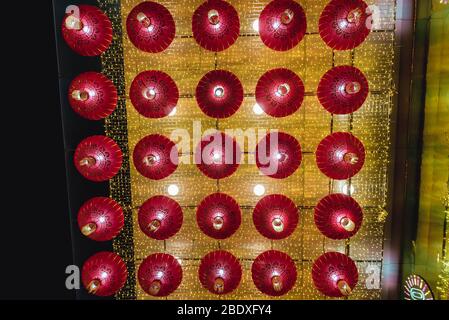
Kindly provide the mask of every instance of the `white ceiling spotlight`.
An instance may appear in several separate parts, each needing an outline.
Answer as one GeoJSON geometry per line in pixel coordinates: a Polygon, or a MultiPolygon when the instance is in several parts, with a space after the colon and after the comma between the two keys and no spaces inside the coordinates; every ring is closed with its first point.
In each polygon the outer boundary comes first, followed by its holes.
{"type": "Polygon", "coordinates": [[[255,185],[253,191],[256,196],[260,196],[264,195],[266,191],[264,186],[260,184],[256,184],[258,185],[255,185]]]}
{"type": "Polygon", "coordinates": [[[174,196],[178,195],[179,193],[179,189],[178,185],[174,184],[170,185],[169,185],[167,190],[169,195],[174,196]]]}
{"type": "Polygon", "coordinates": [[[252,26],[253,30],[258,33],[259,31],[259,19],[257,19],[253,21],[252,26]]]}
{"type": "Polygon", "coordinates": [[[353,194],[354,194],[355,190],[354,186],[351,184],[350,186],[349,183],[344,183],[341,189],[342,193],[343,193],[350,196],[353,194]]]}

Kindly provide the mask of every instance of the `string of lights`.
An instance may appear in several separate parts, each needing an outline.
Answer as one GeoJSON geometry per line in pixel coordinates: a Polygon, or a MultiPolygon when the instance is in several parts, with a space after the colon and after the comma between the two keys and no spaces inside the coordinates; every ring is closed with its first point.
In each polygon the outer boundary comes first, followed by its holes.
{"type": "Polygon", "coordinates": [[[132,205],[129,155],[128,140],[128,131],[126,111],[126,89],[124,85],[124,68],[122,39],[122,30],[120,4],[120,0],[109,0],[107,1],[99,1],[99,7],[107,14],[111,21],[113,30],[113,40],[111,46],[101,57],[102,67],[102,71],[108,78],[112,80],[117,89],[118,95],[118,102],[114,113],[105,119],[105,129],[106,135],[112,138],[119,146],[123,154],[123,163],[120,171],[114,178],[110,180],[110,196],[122,206],[124,213],[124,227],[118,237],[113,240],[113,249],[124,261],[127,267],[128,273],[127,281],[122,289],[115,295],[119,299],[136,299],[136,293],[135,266],[134,257],[134,250],[133,213],[131,209],[132,205]]]}
{"type": "Polygon", "coordinates": [[[443,240],[444,241],[443,246],[443,250],[441,264],[441,272],[438,276],[437,291],[441,299],[449,300],[449,248],[449,228],[447,227],[449,224],[449,188],[448,193],[445,198],[443,203],[446,209],[444,212],[445,216],[445,228],[444,232],[445,232],[443,240]]]}

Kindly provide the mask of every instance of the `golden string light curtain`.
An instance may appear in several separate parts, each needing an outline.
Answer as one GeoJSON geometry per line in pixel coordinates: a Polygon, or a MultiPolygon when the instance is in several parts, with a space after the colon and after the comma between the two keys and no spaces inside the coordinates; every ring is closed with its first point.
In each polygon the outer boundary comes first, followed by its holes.
{"type": "MultiPolygon", "coordinates": [[[[395,4],[394,0],[367,1],[368,5],[376,4],[380,14],[380,23],[361,45],[352,50],[334,51],[319,37],[319,18],[329,1],[299,0],[307,19],[307,30],[302,40],[289,51],[275,51],[266,46],[259,35],[258,17],[270,1],[228,0],[238,13],[240,24],[240,34],[232,45],[222,51],[214,52],[198,44],[192,31],[192,15],[203,4],[203,0],[179,0],[157,1],[169,11],[174,21],[176,32],[172,41],[165,50],[155,53],[139,50],[126,30],[128,14],[142,1],[136,0],[121,0],[120,4],[120,17],[111,17],[113,25],[121,23],[122,45],[113,46],[103,57],[103,72],[112,78],[119,68],[124,68],[124,86],[118,88],[120,101],[126,105],[126,116],[121,108],[107,120],[107,134],[120,144],[126,142],[129,150],[124,150],[124,172],[129,167],[130,180],[123,174],[112,180],[110,193],[125,206],[125,231],[114,241],[114,250],[121,255],[128,264],[129,278],[137,279],[135,271],[148,256],[159,252],[174,256],[182,267],[183,278],[178,288],[166,298],[155,297],[146,293],[137,282],[129,282],[117,297],[127,299],[135,289],[138,299],[215,299],[219,298],[201,285],[198,275],[201,259],[211,252],[224,249],[237,258],[242,268],[242,278],[237,290],[219,299],[266,299],[271,298],[258,290],[252,279],[251,268],[254,260],[265,251],[276,250],[288,254],[296,265],[297,279],[292,289],[280,299],[323,299],[327,298],[312,284],[312,263],[324,253],[334,251],[348,254],[356,264],[359,274],[358,283],[349,299],[380,299],[380,281],[383,253],[383,222],[378,220],[379,208],[385,208],[388,194],[387,169],[390,156],[390,115],[392,111],[395,4]],[[148,135],[157,134],[168,136],[176,129],[185,129],[192,137],[195,130],[220,129],[241,129],[240,135],[251,129],[265,131],[258,139],[262,139],[270,129],[278,129],[300,141],[303,159],[299,169],[285,179],[275,180],[259,173],[253,154],[255,146],[242,145],[244,161],[232,176],[219,181],[208,178],[193,164],[182,163],[191,153],[180,153],[180,165],[173,174],[161,180],[149,180],[140,174],[132,163],[132,154],[139,141],[148,135]],[[351,65],[361,70],[368,81],[370,91],[363,106],[353,114],[333,115],[322,107],[316,93],[321,78],[331,68],[342,65],[351,65]],[[331,133],[339,131],[350,132],[364,143],[366,157],[363,169],[349,180],[330,180],[317,167],[314,154],[320,142],[331,133]],[[287,68],[297,74],[304,86],[304,100],[300,109],[286,118],[270,117],[257,107],[255,92],[259,79],[268,71],[277,68],[287,68]],[[322,235],[314,223],[314,206],[329,193],[350,193],[364,211],[364,221],[357,234],[349,240],[331,240],[322,235]],[[129,94],[135,76],[147,70],[162,71],[174,80],[179,91],[179,101],[166,118],[154,119],[143,116],[134,107],[129,94]],[[205,115],[199,107],[195,96],[198,83],[209,71],[222,69],[229,71],[240,80],[244,93],[241,105],[232,116],[218,120],[205,115]],[[252,215],[255,205],[268,194],[283,194],[298,206],[300,217],[295,231],[286,239],[270,240],[262,236],[254,225],[252,215]],[[229,239],[217,240],[205,235],[197,225],[196,209],[203,199],[217,191],[230,195],[241,207],[241,223],[239,228],[229,239]],[[183,225],[175,236],[162,241],[150,238],[139,227],[138,210],[148,199],[158,195],[166,196],[178,201],[183,211],[183,225]],[[124,56],[123,65],[113,57],[124,56]]],[[[99,0],[100,6],[106,9],[109,16],[119,14],[107,1],[99,0]]]]}

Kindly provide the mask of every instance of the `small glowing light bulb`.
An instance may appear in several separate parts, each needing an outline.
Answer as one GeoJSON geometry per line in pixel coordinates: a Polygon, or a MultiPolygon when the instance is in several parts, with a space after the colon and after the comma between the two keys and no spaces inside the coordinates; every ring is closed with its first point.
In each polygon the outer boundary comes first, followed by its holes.
{"type": "Polygon", "coordinates": [[[290,91],[290,86],[286,83],[279,85],[275,94],[276,96],[281,97],[287,95],[290,91]]]}
{"type": "Polygon", "coordinates": [[[79,101],[87,101],[85,100],[89,99],[89,93],[86,91],[78,90],[74,90],[72,93],[72,98],[79,101]]]}
{"type": "Polygon", "coordinates": [[[169,185],[167,191],[168,189],[168,194],[172,196],[175,196],[179,194],[179,189],[178,185],[172,184],[173,185],[169,185]]]}
{"type": "Polygon", "coordinates": [[[217,10],[213,9],[208,12],[208,18],[209,22],[213,25],[217,25],[220,21],[219,14],[217,10]]]}
{"type": "Polygon", "coordinates": [[[256,184],[258,185],[255,185],[253,191],[256,196],[261,196],[265,194],[265,190],[266,191],[264,186],[260,184],[256,184]]]}
{"type": "Polygon", "coordinates": [[[290,9],[286,9],[281,15],[281,22],[286,25],[290,23],[293,20],[294,16],[294,12],[290,9]]]}
{"type": "Polygon", "coordinates": [[[214,93],[215,97],[222,98],[224,95],[224,91],[225,91],[223,87],[222,86],[218,86],[214,88],[214,93]]]}
{"type": "Polygon", "coordinates": [[[358,82],[354,81],[352,82],[348,82],[344,87],[344,91],[348,94],[349,94],[353,95],[359,93],[361,89],[361,84],[358,82]]]}
{"type": "Polygon", "coordinates": [[[150,28],[150,27],[152,24],[151,19],[144,14],[143,12],[139,12],[137,15],[137,20],[146,28],[150,28]]]}
{"type": "Polygon", "coordinates": [[[156,92],[154,88],[149,88],[143,92],[144,97],[149,100],[152,100],[156,98],[156,92]]]}

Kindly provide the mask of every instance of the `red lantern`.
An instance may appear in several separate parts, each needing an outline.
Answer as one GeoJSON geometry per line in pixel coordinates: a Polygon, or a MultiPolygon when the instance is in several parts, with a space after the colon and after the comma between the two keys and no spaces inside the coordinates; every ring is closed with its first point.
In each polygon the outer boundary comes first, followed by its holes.
{"type": "Polygon", "coordinates": [[[168,116],[176,106],[179,98],[179,92],[176,84],[168,74],[160,71],[144,71],[135,77],[131,85],[130,92],[130,98],[132,103],[138,112],[145,117],[150,118],[162,118],[168,116]]]}
{"type": "Polygon", "coordinates": [[[164,6],[158,3],[149,1],[145,1],[135,6],[129,14],[127,18],[126,26],[128,35],[131,42],[140,50],[151,53],[158,53],[164,51],[172,42],[175,36],[175,23],[171,14],[164,6]]]}
{"type": "Polygon", "coordinates": [[[243,101],[244,94],[242,85],[238,78],[233,73],[222,70],[215,70],[207,73],[200,81],[196,89],[196,100],[201,110],[210,117],[223,119],[231,116],[237,112],[243,101]]]}
{"type": "Polygon", "coordinates": [[[148,237],[158,240],[165,240],[175,235],[181,228],[183,221],[183,214],[181,206],[174,200],[164,196],[154,196],[146,201],[140,208],[138,214],[138,220],[140,228],[148,237]]]}
{"type": "Polygon", "coordinates": [[[78,213],[78,224],[82,234],[91,239],[97,241],[110,241],[118,235],[124,226],[124,217],[122,208],[117,202],[110,198],[104,197],[97,197],[91,199],[83,204],[78,213]]]}
{"type": "Polygon", "coordinates": [[[177,259],[175,259],[172,255],[161,253],[157,253],[149,256],[142,262],[138,270],[138,281],[143,290],[149,295],[159,297],[164,297],[169,295],[177,289],[181,283],[183,274],[181,266],[177,259]]]}
{"type": "Polygon", "coordinates": [[[329,238],[336,240],[348,239],[356,234],[361,227],[363,216],[362,210],[358,203],[351,197],[344,194],[331,194],[321,200],[316,207],[314,216],[315,224],[322,234],[329,238]]]}
{"type": "Polygon", "coordinates": [[[215,251],[208,254],[202,259],[198,272],[200,281],[204,288],[215,294],[226,294],[235,290],[238,286],[241,280],[242,274],[242,269],[236,257],[227,251],[219,250],[221,251],[215,251]]]}
{"type": "Polygon", "coordinates": [[[357,68],[350,66],[340,66],[330,69],[322,78],[318,87],[317,94],[320,102],[327,111],[334,114],[349,114],[358,110],[363,104],[368,96],[369,88],[368,81],[362,72],[357,68]]]}
{"type": "Polygon", "coordinates": [[[272,132],[263,138],[256,147],[256,165],[263,174],[276,179],[283,179],[292,175],[300,166],[302,159],[301,147],[298,141],[292,136],[282,132],[272,132]]]}
{"type": "Polygon", "coordinates": [[[87,72],[81,74],[74,79],[70,85],[68,95],[69,102],[74,111],[84,118],[91,120],[99,120],[107,117],[116,109],[118,97],[116,89],[112,81],[100,73],[94,72],[87,72]]]}
{"type": "Polygon", "coordinates": [[[219,0],[208,0],[198,7],[194,13],[192,20],[192,27],[193,35],[198,44],[207,50],[217,52],[222,51],[233,45],[239,36],[240,28],[240,23],[238,14],[232,5],[225,1],[219,0]]]}
{"type": "Polygon", "coordinates": [[[136,168],[139,173],[148,178],[154,180],[161,180],[171,175],[176,171],[178,164],[178,152],[175,144],[170,140],[164,136],[156,134],[147,136],[140,141],[139,141],[134,150],[133,155],[133,161],[136,168]]]}
{"type": "Polygon", "coordinates": [[[110,138],[105,136],[91,136],[81,142],[76,149],[74,156],[74,162],[77,169],[86,179],[96,182],[101,182],[106,181],[114,177],[119,171],[121,167],[123,158],[122,152],[116,142],[110,138]]]}
{"type": "Polygon", "coordinates": [[[197,208],[197,223],[202,232],[215,239],[223,240],[233,235],[238,229],[241,223],[241,211],[238,203],[230,196],[222,193],[215,193],[206,197],[197,208]]]}
{"type": "Polygon", "coordinates": [[[80,5],[78,6],[73,6],[73,10],[65,15],[62,26],[62,34],[64,39],[70,48],[77,53],[83,56],[98,56],[107,50],[112,41],[112,36],[113,32],[111,23],[107,16],[97,7],[89,5],[80,5]]]}
{"type": "Polygon", "coordinates": [[[114,295],[123,287],[126,282],[128,274],[126,266],[121,257],[114,253],[110,252],[100,252],[90,257],[83,265],[81,279],[84,286],[89,293],[98,296],[105,297],[114,295]]]}
{"type": "Polygon", "coordinates": [[[261,39],[266,46],[277,51],[286,51],[291,49],[297,45],[303,38],[305,36],[307,25],[305,12],[300,4],[292,0],[273,0],[263,10],[259,19],[259,32],[261,39]]]}
{"type": "Polygon", "coordinates": [[[356,285],[358,281],[358,273],[357,268],[353,260],[352,260],[346,255],[336,252],[330,252],[324,254],[315,261],[312,270],[312,276],[315,287],[323,294],[330,297],[338,297],[349,296],[356,285]]]}
{"type": "Polygon", "coordinates": [[[297,273],[295,264],[291,257],[280,251],[271,250],[263,253],[254,260],[252,267],[252,278],[254,283],[259,290],[264,293],[271,296],[282,296],[289,292],[295,284],[297,279],[297,273]]]}
{"type": "Polygon", "coordinates": [[[299,212],[294,202],[287,197],[282,195],[277,194],[275,195],[270,195],[263,198],[257,203],[253,213],[253,221],[256,228],[262,235],[270,239],[276,240],[288,238],[293,233],[297,226],[299,218],[299,212]]]}
{"type": "Polygon", "coordinates": [[[238,168],[241,161],[241,150],[236,141],[229,136],[221,132],[217,132],[203,138],[196,150],[195,159],[197,166],[203,174],[212,179],[223,179],[232,175],[238,168]]]}
{"type": "Polygon", "coordinates": [[[361,141],[351,134],[343,132],[338,132],[330,135],[323,139],[319,145],[316,152],[316,161],[319,168],[325,175],[332,179],[341,180],[349,179],[358,173],[363,166],[365,159],[365,149],[361,141]]]}
{"type": "Polygon", "coordinates": [[[344,50],[353,49],[360,45],[366,38],[369,35],[372,23],[372,14],[366,3],[361,0],[331,0],[322,13],[319,20],[319,29],[320,35],[324,42],[330,47],[336,50],[344,50]]]}
{"type": "Polygon", "coordinates": [[[305,91],[303,81],[293,72],[284,68],[277,69],[274,69],[264,74],[257,83],[256,92],[256,100],[258,104],[263,110],[264,112],[273,117],[280,118],[294,114],[299,109],[303,102],[305,91]]]}

